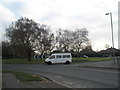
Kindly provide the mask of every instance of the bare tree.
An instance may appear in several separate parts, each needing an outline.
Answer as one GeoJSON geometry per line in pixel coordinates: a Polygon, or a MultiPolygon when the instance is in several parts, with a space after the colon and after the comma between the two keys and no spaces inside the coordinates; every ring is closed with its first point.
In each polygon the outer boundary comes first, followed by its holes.
{"type": "Polygon", "coordinates": [[[50,28],[45,25],[41,25],[40,28],[40,30],[38,32],[38,36],[35,43],[37,46],[35,49],[37,51],[41,54],[42,57],[44,54],[45,53],[49,53],[50,54],[53,49],[54,49],[55,45],[54,41],[55,42],[54,38],[55,40],[54,35],[51,31],[50,28]]]}
{"type": "Polygon", "coordinates": [[[76,29],[75,31],[63,30],[59,29],[58,34],[56,38],[57,38],[58,45],[58,49],[64,51],[65,52],[70,51],[73,50],[71,51],[76,51],[78,54],[81,50],[81,48],[82,50],[84,45],[85,47],[85,43],[86,45],[89,40],[88,37],[88,31],[84,28],[82,29],[76,29]]]}
{"type": "Polygon", "coordinates": [[[61,51],[66,52],[70,51],[71,46],[70,48],[70,46],[73,40],[72,33],[72,31],[64,30],[59,29],[56,39],[58,46],[57,44],[57,49],[61,51]]]}
{"type": "Polygon", "coordinates": [[[74,47],[77,52],[80,52],[81,49],[83,44],[84,44],[89,41],[88,36],[87,38],[88,34],[88,31],[84,28],[82,29],[77,29],[74,33],[74,47]]]}
{"type": "Polygon", "coordinates": [[[77,53],[79,58],[79,52],[82,50],[89,40],[88,37],[88,31],[84,28],[82,29],[76,29],[73,33],[73,37],[74,39],[73,44],[73,48],[77,53]]]}

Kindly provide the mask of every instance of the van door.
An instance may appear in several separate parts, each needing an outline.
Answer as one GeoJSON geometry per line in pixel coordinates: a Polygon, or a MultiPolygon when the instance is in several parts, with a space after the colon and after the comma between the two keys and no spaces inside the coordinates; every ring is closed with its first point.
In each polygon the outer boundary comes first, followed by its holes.
{"type": "Polygon", "coordinates": [[[57,63],[62,63],[62,56],[60,55],[56,55],[56,59],[57,63]]]}
{"type": "Polygon", "coordinates": [[[67,60],[67,55],[63,55],[63,62],[65,63],[67,60]]]}
{"type": "Polygon", "coordinates": [[[53,56],[50,56],[49,60],[53,63],[57,63],[55,55],[51,55],[53,56]]]}

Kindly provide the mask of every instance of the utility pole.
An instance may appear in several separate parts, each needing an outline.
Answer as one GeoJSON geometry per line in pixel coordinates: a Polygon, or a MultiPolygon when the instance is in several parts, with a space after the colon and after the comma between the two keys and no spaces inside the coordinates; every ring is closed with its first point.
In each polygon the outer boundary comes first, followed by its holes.
{"type": "Polygon", "coordinates": [[[111,12],[109,13],[104,14],[106,15],[110,15],[111,25],[112,38],[112,45],[113,49],[112,47],[113,59],[115,65],[115,56],[114,45],[114,41],[113,28],[113,24],[112,17],[112,13],[111,12]]]}

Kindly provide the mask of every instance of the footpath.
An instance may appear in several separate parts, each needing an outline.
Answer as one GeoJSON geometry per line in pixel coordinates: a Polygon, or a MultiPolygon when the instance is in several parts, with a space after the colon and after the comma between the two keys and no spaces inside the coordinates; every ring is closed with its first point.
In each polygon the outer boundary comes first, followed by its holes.
{"type": "Polygon", "coordinates": [[[120,59],[119,62],[117,59],[115,62],[112,60],[108,60],[110,61],[105,61],[95,62],[83,63],[71,64],[71,66],[85,67],[88,68],[100,68],[113,69],[120,69],[120,62],[119,64],[120,59]]]}
{"type": "Polygon", "coordinates": [[[18,80],[15,76],[16,75],[14,75],[10,73],[3,73],[2,82],[2,86],[3,90],[5,88],[68,88],[64,86],[54,82],[48,79],[49,80],[43,81],[36,81],[22,82],[18,80]]]}

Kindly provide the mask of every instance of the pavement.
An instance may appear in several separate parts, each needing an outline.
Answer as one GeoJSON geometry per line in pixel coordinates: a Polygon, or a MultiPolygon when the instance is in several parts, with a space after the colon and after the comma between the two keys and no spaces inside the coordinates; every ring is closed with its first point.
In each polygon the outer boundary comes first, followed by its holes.
{"type": "Polygon", "coordinates": [[[36,81],[22,82],[18,80],[15,76],[16,75],[14,75],[10,73],[3,73],[3,81],[2,86],[3,84],[2,88],[68,88],[64,86],[54,82],[50,80],[42,81],[36,81]]]}
{"type": "MultiPolygon", "coordinates": [[[[113,60],[108,60],[110,61],[104,61],[96,62],[82,63],[72,64],[71,66],[85,67],[88,68],[100,68],[113,69],[120,69],[120,65],[117,61],[116,59],[115,64],[113,60]]],[[[119,59],[119,61],[120,61],[120,60],[119,59]]]]}

